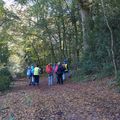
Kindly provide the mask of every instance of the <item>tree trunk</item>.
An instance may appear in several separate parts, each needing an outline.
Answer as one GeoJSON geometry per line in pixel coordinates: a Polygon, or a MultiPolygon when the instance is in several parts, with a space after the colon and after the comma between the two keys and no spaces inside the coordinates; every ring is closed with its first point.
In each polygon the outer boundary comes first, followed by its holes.
{"type": "Polygon", "coordinates": [[[60,25],[57,21],[56,19],[56,24],[58,32],[59,42],[59,50],[60,56],[59,56],[61,60],[62,60],[64,53],[62,49],[62,43],[61,30],[60,25]]]}
{"type": "Polygon", "coordinates": [[[79,49],[78,36],[78,32],[76,20],[75,15],[73,15],[74,19],[73,17],[73,22],[75,34],[75,51],[76,57],[76,61],[79,62],[79,49]]]}
{"type": "Polygon", "coordinates": [[[87,21],[88,23],[88,16],[89,16],[87,11],[83,9],[80,10],[82,21],[82,25],[83,39],[83,49],[85,52],[88,48],[88,41],[87,43],[88,39],[88,31],[89,33],[88,29],[89,27],[87,21]]]}
{"type": "Polygon", "coordinates": [[[89,9],[85,9],[84,6],[83,8],[79,2],[79,9],[82,23],[82,29],[83,43],[83,48],[84,52],[88,49],[89,45],[88,47],[89,32],[90,31],[89,28],[89,9]]]}

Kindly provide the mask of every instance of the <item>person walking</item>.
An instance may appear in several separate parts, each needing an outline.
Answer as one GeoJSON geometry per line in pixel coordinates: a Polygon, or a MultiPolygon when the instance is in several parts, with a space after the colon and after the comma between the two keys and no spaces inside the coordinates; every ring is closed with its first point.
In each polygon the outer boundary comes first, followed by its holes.
{"type": "Polygon", "coordinates": [[[64,68],[60,62],[58,62],[58,68],[56,74],[57,74],[58,84],[63,84],[63,77],[62,77],[65,69],[64,68]]]}
{"type": "Polygon", "coordinates": [[[69,70],[67,61],[65,60],[63,64],[64,70],[63,77],[62,75],[64,81],[65,80],[68,78],[69,74],[69,70]]]}
{"type": "Polygon", "coordinates": [[[31,73],[31,69],[28,65],[27,72],[27,79],[29,83],[29,85],[32,84],[31,76],[32,78],[31,73]]]}
{"type": "Polygon", "coordinates": [[[40,71],[40,69],[37,64],[34,69],[34,85],[39,85],[39,79],[40,75],[39,77],[40,71]]]}
{"type": "Polygon", "coordinates": [[[30,80],[29,85],[33,85],[34,83],[34,65],[31,65],[30,70],[30,80]]]}
{"type": "Polygon", "coordinates": [[[54,67],[54,80],[57,84],[58,83],[57,74],[58,66],[57,62],[54,67]]]}
{"type": "Polygon", "coordinates": [[[53,84],[53,69],[51,64],[48,64],[46,67],[46,71],[48,75],[48,86],[54,85],[53,84]]]}

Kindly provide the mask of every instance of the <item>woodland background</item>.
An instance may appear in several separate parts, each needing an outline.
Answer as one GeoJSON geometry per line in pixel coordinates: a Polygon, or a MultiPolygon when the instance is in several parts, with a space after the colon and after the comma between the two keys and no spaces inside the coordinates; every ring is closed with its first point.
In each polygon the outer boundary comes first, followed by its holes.
{"type": "Polygon", "coordinates": [[[120,0],[15,0],[14,4],[7,8],[5,7],[5,3],[1,0],[0,3],[0,77],[0,90],[3,90],[9,87],[11,80],[16,77],[23,76],[25,72],[26,66],[37,62],[42,68],[48,63],[53,63],[67,59],[69,63],[70,68],[74,75],[72,80],[79,81],[85,79],[91,79],[89,78],[95,79],[99,77],[113,76],[119,86],[120,78],[120,71],[119,73],[120,65],[120,8],[120,0]]]}

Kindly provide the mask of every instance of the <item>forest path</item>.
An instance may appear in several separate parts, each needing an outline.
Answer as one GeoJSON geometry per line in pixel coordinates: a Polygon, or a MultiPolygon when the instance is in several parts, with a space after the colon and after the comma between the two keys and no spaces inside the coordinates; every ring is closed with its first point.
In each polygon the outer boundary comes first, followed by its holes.
{"type": "Polygon", "coordinates": [[[17,80],[14,84],[14,88],[9,92],[6,94],[2,96],[0,96],[0,120],[120,120],[120,95],[119,93],[115,93],[112,89],[109,88],[108,84],[110,80],[110,78],[99,80],[81,83],[73,83],[68,81],[63,85],[53,85],[52,87],[48,87],[47,82],[47,78],[43,78],[41,81],[39,86],[28,86],[26,79],[21,79],[17,80]]]}

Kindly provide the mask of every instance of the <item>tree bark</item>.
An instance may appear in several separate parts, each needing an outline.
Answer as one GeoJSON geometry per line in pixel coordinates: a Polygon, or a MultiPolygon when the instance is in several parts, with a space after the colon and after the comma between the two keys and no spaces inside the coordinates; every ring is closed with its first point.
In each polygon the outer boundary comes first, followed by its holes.
{"type": "Polygon", "coordinates": [[[88,48],[88,42],[89,36],[88,38],[89,27],[88,22],[89,12],[82,8],[81,7],[80,11],[82,23],[82,27],[83,41],[83,49],[85,52],[88,48]]]}
{"type": "Polygon", "coordinates": [[[62,49],[62,44],[61,46],[62,42],[61,31],[60,25],[57,23],[57,19],[56,21],[56,24],[58,32],[59,42],[59,46],[60,58],[61,60],[63,57],[63,55],[64,53],[62,49]]]}
{"type": "Polygon", "coordinates": [[[82,30],[83,44],[83,51],[86,52],[89,48],[88,40],[90,39],[89,35],[90,31],[90,20],[92,19],[90,15],[90,9],[92,5],[93,1],[94,0],[78,0],[78,7],[79,13],[81,17],[82,25],[82,30]]]}

